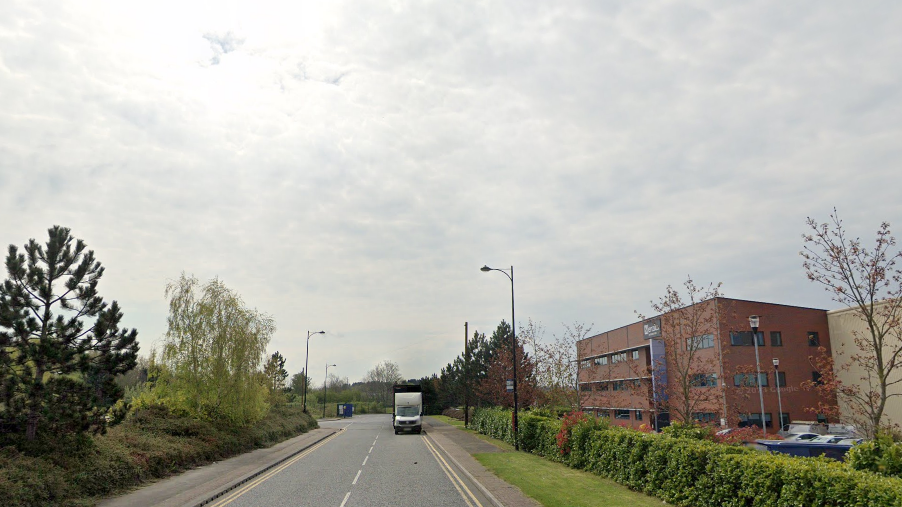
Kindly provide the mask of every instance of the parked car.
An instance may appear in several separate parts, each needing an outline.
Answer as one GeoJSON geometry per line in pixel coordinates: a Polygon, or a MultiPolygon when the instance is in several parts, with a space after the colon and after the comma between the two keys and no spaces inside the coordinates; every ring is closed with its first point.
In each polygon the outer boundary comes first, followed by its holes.
{"type": "Polygon", "coordinates": [[[821,423],[806,421],[800,421],[788,424],[787,424],[782,427],[778,434],[785,437],[788,435],[800,433],[814,433],[819,435],[823,435],[827,433],[827,425],[821,423]]]}
{"type": "Polygon", "coordinates": [[[844,440],[848,440],[849,437],[841,435],[820,435],[807,441],[811,443],[834,444],[839,443],[844,440]]]}
{"type": "Polygon", "coordinates": [[[799,433],[788,433],[784,435],[784,441],[810,441],[822,435],[816,433],[804,432],[799,433]]]}

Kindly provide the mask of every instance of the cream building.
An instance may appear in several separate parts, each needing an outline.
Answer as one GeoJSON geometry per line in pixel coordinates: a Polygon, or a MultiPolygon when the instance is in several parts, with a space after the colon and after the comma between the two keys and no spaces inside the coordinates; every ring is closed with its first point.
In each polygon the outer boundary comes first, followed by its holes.
{"type": "MultiPolygon", "coordinates": [[[[865,372],[860,366],[850,359],[856,353],[857,349],[854,342],[855,332],[862,336],[868,336],[869,332],[865,322],[855,308],[845,308],[828,312],[827,317],[833,356],[838,378],[845,384],[860,384],[865,372]],[[848,364],[848,369],[844,368],[848,364]]],[[[902,425],[902,396],[889,399],[885,407],[884,416],[887,423],[902,425]]],[[[849,410],[848,404],[840,397],[839,401],[841,413],[845,415],[849,410]]],[[[902,394],[902,383],[890,387],[889,393],[902,394]]],[[[890,380],[900,378],[902,371],[898,370],[890,380]]]]}

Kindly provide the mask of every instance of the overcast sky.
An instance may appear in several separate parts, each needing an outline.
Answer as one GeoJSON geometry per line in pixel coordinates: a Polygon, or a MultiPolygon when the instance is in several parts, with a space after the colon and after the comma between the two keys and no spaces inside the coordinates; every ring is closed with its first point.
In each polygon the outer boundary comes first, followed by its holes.
{"type": "Polygon", "coordinates": [[[889,221],[902,236],[902,5],[898,2],[542,1],[454,2],[396,1],[23,1],[0,1],[0,245],[22,245],[59,223],[86,241],[106,268],[100,294],[119,301],[145,352],[166,332],[164,286],[184,271],[206,280],[217,276],[252,306],[273,316],[278,328],[268,352],[281,351],[292,374],[304,368],[306,330],[326,330],[310,340],[310,375],[321,384],[325,368],[353,382],[382,359],[396,361],[408,379],[436,373],[463,350],[464,322],[488,335],[510,312],[510,281],[500,273],[480,273],[482,265],[515,269],[517,325],[541,321],[549,340],[576,321],[601,332],[636,321],[634,312],[651,313],[649,302],[690,275],[698,282],[721,282],[728,297],[829,309],[838,307],[822,289],[806,280],[799,255],[807,216],[826,221],[835,205],[849,229],[870,243],[881,221],[889,221]]]}

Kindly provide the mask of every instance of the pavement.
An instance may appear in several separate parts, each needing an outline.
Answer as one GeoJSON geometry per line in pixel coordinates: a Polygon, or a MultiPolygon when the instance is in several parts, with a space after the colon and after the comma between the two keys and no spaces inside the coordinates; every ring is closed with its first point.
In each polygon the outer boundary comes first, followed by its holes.
{"type": "MultiPolygon", "coordinates": [[[[225,460],[193,469],[173,477],[161,480],[132,492],[100,501],[98,507],[135,507],[150,506],[173,507],[201,507],[332,436],[338,430],[329,428],[319,428],[265,449],[260,449],[225,460]]],[[[424,433],[447,455],[460,471],[470,479],[496,507],[542,507],[539,503],[523,494],[519,489],[503,481],[482,466],[472,455],[480,453],[508,452],[452,425],[427,417],[424,422],[424,433]]]]}

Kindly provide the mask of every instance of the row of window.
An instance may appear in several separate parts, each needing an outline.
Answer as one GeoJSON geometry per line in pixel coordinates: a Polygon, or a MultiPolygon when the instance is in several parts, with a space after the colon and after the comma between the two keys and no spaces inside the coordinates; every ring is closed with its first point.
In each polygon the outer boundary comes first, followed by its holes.
{"type": "MultiPolygon", "coordinates": [[[[754,346],[752,331],[742,331],[740,332],[730,332],[730,340],[732,346],[754,346]]],[[[770,331],[770,338],[771,346],[783,346],[781,331],[770,331]]],[[[819,333],[814,331],[809,331],[807,334],[808,345],[814,347],[820,346],[819,333]]],[[[758,346],[764,346],[765,344],[763,331],[755,334],[754,341],[756,341],[758,346]]]]}
{"type": "Polygon", "coordinates": [[[634,420],[639,421],[643,420],[642,410],[619,409],[609,410],[603,409],[595,411],[596,416],[609,418],[613,417],[614,419],[627,420],[631,419],[631,412],[634,413],[634,420]]]}
{"type": "Polygon", "coordinates": [[[581,369],[587,369],[594,365],[597,366],[611,364],[628,361],[628,357],[634,360],[639,360],[639,350],[634,350],[628,355],[626,351],[597,357],[592,360],[585,360],[581,361],[581,369]]]}
{"type": "MultiPolygon", "coordinates": [[[[743,427],[754,426],[761,427],[761,413],[752,413],[750,414],[740,414],[739,417],[740,420],[738,426],[743,427]]],[[[767,428],[773,427],[773,418],[771,413],[764,413],[764,423],[767,428]]],[[[782,413],[782,419],[784,424],[790,421],[790,413],[782,413]]],[[[818,420],[823,416],[819,415],[818,420]]]]}
{"type": "MultiPolygon", "coordinates": [[[[595,387],[594,390],[599,392],[606,391],[620,391],[641,388],[641,379],[630,379],[628,380],[620,380],[605,382],[595,383],[595,387]]],[[[580,385],[580,391],[587,392],[593,391],[592,384],[585,383],[580,385]]]]}

